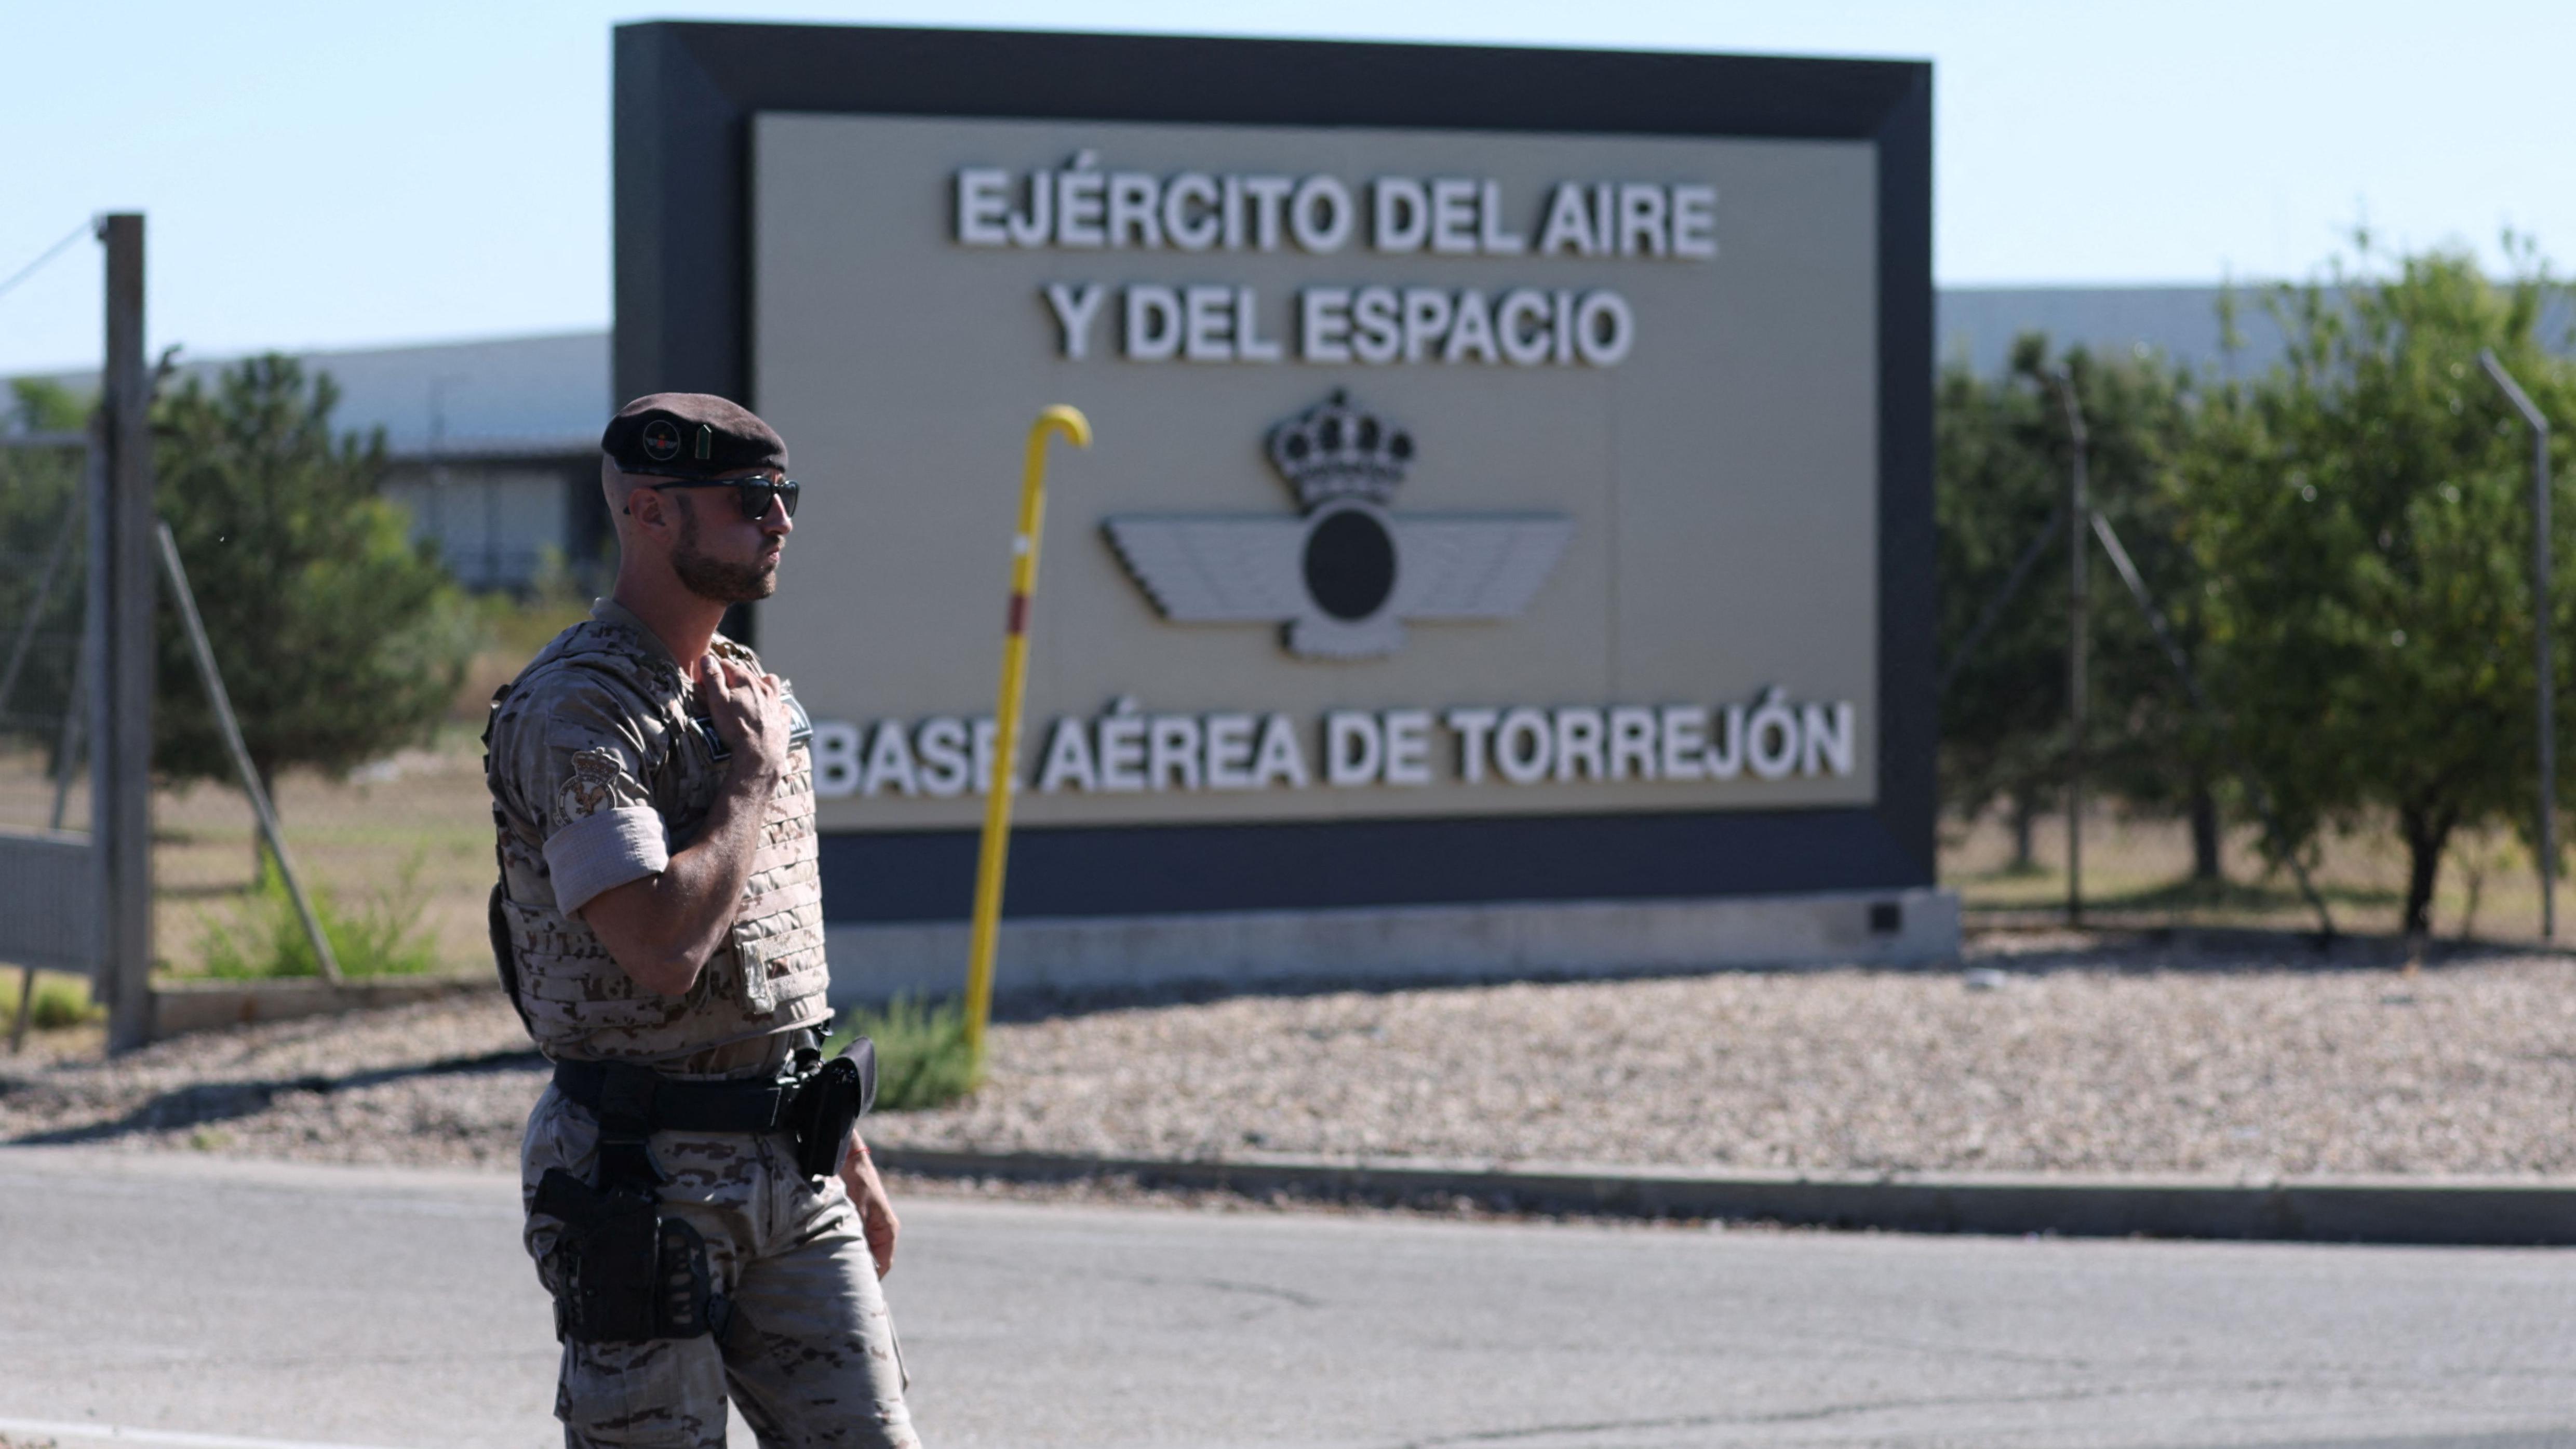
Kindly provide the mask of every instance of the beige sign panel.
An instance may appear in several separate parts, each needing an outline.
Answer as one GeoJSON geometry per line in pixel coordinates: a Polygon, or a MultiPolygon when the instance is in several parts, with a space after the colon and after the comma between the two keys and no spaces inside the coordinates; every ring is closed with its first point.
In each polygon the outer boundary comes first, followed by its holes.
{"type": "Polygon", "coordinates": [[[787,436],[805,495],[779,596],[761,607],[761,643],[814,715],[823,824],[836,831],[971,826],[990,765],[990,723],[1022,444],[1036,410],[1063,401],[1090,416],[1095,447],[1055,458],[1033,635],[1019,818],[1040,825],[1851,806],[1876,796],[1876,174],[1867,143],[761,114],[754,135],[753,404],[787,436]]]}

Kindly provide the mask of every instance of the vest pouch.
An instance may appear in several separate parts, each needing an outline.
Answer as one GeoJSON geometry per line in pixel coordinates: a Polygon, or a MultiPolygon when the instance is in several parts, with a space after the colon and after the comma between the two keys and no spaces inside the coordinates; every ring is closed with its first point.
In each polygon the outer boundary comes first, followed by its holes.
{"type": "Polygon", "coordinates": [[[772,956],[777,948],[776,938],[763,934],[757,923],[737,919],[730,929],[731,948],[735,959],[738,997],[752,1016],[766,1016],[775,1011],[778,1003],[778,991],[770,970],[772,956]]]}

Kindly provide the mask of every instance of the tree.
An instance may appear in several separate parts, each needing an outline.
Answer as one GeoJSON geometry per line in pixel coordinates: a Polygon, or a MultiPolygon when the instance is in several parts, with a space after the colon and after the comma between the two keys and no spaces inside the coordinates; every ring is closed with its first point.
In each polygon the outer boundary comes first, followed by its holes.
{"type": "MultiPolygon", "coordinates": [[[[462,598],[432,555],[410,544],[404,517],[378,495],[386,468],[382,435],[334,437],[329,421],[339,390],[326,373],[307,381],[293,360],[267,355],[224,370],[210,391],[193,378],[157,404],[154,418],[159,508],[173,530],[255,769],[266,784],[290,764],[342,771],[426,735],[459,689],[475,636],[462,598]]],[[[154,764],[170,780],[232,780],[236,775],[177,619],[166,611],[159,639],[154,764]]]]}
{"type": "MultiPolygon", "coordinates": [[[[2055,355],[2043,335],[2018,338],[2008,374],[1986,380],[1958,362],[1945,368],[1935,391],[1943,669],[1959,660],[1943,698],[1941,777],[1949,806],[1971,815],[2004,798],[2015,816],[2017,860],[2027,865],[2030,820],[2060,796],[2066,764],[2067,534],[2062,531],[1980,639],[1970,640],[2022,554],[2063,506],[2072,439],[2057,379],[2073,389],[2087,423],[2089,502],[2113,522],[2187,651],[2200,648],[2196,569],[2180,538],[2169,474],[2190,430],[2193,379],[2150,356],[2107,358],[2079,346],[2055,355]]],[[[2099,785],[2146,809],[2188,814],[2194,823],[2195,875],[2213,879],[2219,874],[2217,814],[2210,763],[2217,747],[2143,618],[2084,525],[2075,534],[2090,554],[2087,762],[2099,785]]]]}
{"type": "MultiPolygon", "coordinates": [[[[50,752],[61,742],[60,713],[72,705],[70,694],[82,620],[87,551],[81,495],[81,453],[75,449],[0,447],[0,681],[6,681],[6,698],[0,698],[0,737],[12,737],[50,752]]],[[[0,415],[0,434],[78,433],[86,422],[87,402],[49,379],[17,379],[10,384],[10,407],[0,415]]]]}
{"type": "MultiPolygon", "coordinates": [[[[2277,821],[2264,846],[2276,858],[2311,848],[2322,830],[2392,816],[2410,858],[2403,927],[2424,933],[2442,856],[2455,831],[2505,819],[2529,829],[2536,767],[2528,433],[2477,365],[2478,350],[2491,346],[2552,418],[2560,479],[2576,409],[2576,378],[2537,335],[2550,279],[2522,247],[2525,275],[2499,287],[2466,254],[2439,252],[2401,259],[2385,276],[2352,275],[2339,263],[2325,283],[2279,290],[2271,301],[2290,341],[2284,362],[2265,376],[2212,396],[2181,479],[2191,521],[2188,540],[2206,571],[2209,629],[2222,646],[2219,680],[2241,752],[2272,795],[2277,821]]],[[[2576,582],[2561,568],[2550,608],[2563,634],[2576,582]]],[[[2553,546],[2563,560],[2576,526],[2561,490],[2553,546]]],[[[2562,649],[2554,688],[2564,693],[2570,662],[2562,649]]],[[[2363,237],[2360,263],[2376,262],[2363,237]]]]}

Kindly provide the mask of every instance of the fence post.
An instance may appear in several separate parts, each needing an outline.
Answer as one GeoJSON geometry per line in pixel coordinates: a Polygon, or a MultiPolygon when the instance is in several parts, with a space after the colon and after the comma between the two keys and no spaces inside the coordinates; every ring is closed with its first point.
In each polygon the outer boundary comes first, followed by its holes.
{"type": "Polygon", "coordinates": [[[101,425],[107,456],[103,489],[93,508],[92,602],[99,625],[101,666],[93,675],[91,746],[94,830],[101,865],[99,970],[110,1004],[109,1047],[120,1052],[148,1042],[153,1019],[149,983],[153,954],[150,789],[156,551],[149,407],[151,383],[144,333],[145,236],[142,214],[118,213],[102,217],[98,231],[106,250],[106,340],[101,425]]]}

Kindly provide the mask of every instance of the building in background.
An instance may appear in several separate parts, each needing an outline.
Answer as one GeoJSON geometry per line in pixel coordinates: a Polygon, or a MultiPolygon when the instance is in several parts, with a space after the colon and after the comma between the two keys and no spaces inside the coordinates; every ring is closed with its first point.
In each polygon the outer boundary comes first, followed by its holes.
{"type": "MultiPolygon", "coordinates": [[[[386,495],[411,514],[415,538],[433,543],[458,579],[470,588],[524,590],[555,573],[584,588],[601,581],[611,535],[598,485],[598,437],[610,410],[607,333],[585,332],[383,348],[294,354],[309,373],[327,373],[341,389],[333,424],[346,433],[382,429],[391,463],[386,495]]],[[[180,373],[208,380],[238,358],[183,359],[180,373]]],[[[65,370],[47,378],[82,393],[95,390],[95,372],[65,370]]]]}
{"type": "MultiPolygon", "coordinates": [[[[611,396],[608,334],[603,331],[299,354],[308,369],[330,373],[343,390],[337,421],[344,430],[384,429],[394,466],[387,493],[411,513],[416,537],[434,541],[460,581],[473,588],[527,589],[553,568],[584,587],[597,581],[611,540],[597,475],[599,431],[618,400],[611,396]]],[[[2098,351],[2152,350],[2175,362],[2232,371],[2265,365],[2277,354],[2282,338],[2254,288],[2240,294],[2233,354],[2222,333],[2217,286],[1954,288],[1937,293],[1935,354],[1944,364],[1963,358],[1982,373],[2001,370],[2017,335],[2038,330],[2060,345],[2084,344],[2098,351]]],[[[212,373],[230,359],[204,359],[186,365],[189,372],[212,373]]],[[[90,373],[62,373],[56,379],[79,388],[94,384],[90,373]]]]}

